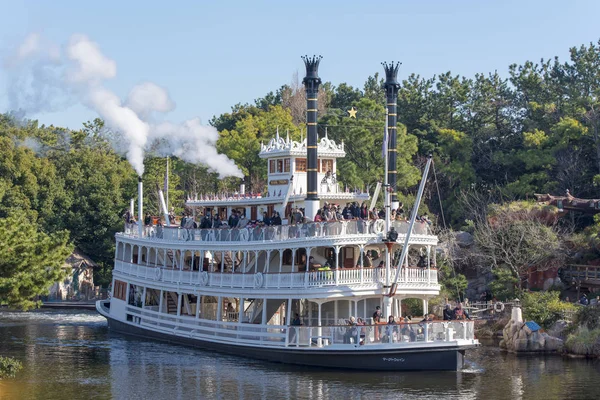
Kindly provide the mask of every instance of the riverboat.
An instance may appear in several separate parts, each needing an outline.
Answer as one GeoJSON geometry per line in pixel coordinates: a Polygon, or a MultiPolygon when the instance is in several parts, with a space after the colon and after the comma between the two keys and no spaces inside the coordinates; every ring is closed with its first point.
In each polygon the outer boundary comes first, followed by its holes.
{"type": "Polygon", "coordinates": [[[478,345],[472,321],[437,321],[402,318],[402,302],[406,299],[421,299],[424,315],[428,315],[429,300],[439,294],[438,272],[435,267],[437,238],[426,221],[416,221],[417,208],[431,160],[427,163],[411,220],[389,219],[390,209],[398,208],[395,186],[396,136],[397,64],[386,65],[387,117],[386,126],[389,137],[384,185],[386,217],[382,219],[363,218],[360,214],[334,220],[313,220],[318,211],[337,203],[367,204],[370,194],[343,189],[337,180],[337,159],[345,156],[344,144],[317,134],[317,97],[320,80],[317,73],[320,57],[306,57],[307,136],[298,142],[279,135],[261,147],[260,156],[268,164],[268,189],[260,195],[246,194],[243,187],[232,196],[197,195],[187,201],[197,219],[210,221],[210,225],[195,229],[191,223],[171,225],[161,192],[165,224],[143,225],[142,181],[138,185],[138,224],[125,224],[125,231],[117,233],[111,297],[96,303],[97,311],[107,318],[110,330],[147,338],[152,338],[270,361],[310,366],[368,370],[457,370],[463,367],[465,351],[478,345]],[[233,225],[212,227],[217,214],[223,222],[233,214],[242,216],[233,225]],[[386,324],[391,316],[395,324],[386,324]],[[275,224],[268,224],[274,214],[275,224]]]}

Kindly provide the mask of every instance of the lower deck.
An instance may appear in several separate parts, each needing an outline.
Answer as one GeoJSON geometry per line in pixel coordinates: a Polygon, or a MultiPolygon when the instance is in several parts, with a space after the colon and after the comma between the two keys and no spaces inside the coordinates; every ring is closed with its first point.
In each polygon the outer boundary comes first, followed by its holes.
{"type": "MultiPolygon", "coordinates": [[[[315,352],[383,352],[387,354],[404,352],[445,351],[463,350],[477,345],[472,321],[432,321],[416,317],[412,319],[402,316],[402,298],[390,298],[377,295],[340,298],[259,298],[235,297],[223,294],[218,296],[167,289],[159,289],[125,281],[117,274],[115,278],[112,299],[107,303],[98,302],[98,311],[114,323],[125,325],[131,330],[140,330],[149,335],[163,335],[176,342],[183,338],[219,346],[250,347],[271,351],[276,349],[288,351],[315,352]],[[388,310],[380,317],[374,314],[377,309],[388,310]]],[[[427,299],[423,299],[423,314],[428,315],[427,299]]]]}
{"type": "MultiPolygon", "coordinates": [[[[185,334],[177,330],[169,331],[159,331],[145,328],[136,323],[119,321],[107,316],[111,330],[122,333],[144,338],[156,339],[178,344],[198,347],[230,354],[281,363],[321,367],[366,370],[391,370],[395,371],[412,370],[448,370],[455,371],[463,368],[465,350],[476,345],[458,343],[441,346],[432,345],[426,346],[371,346],[367,347],[361,346],[330,347],[320,348],[315,347],[310,349],[296,347],[276,348],[266,349],[262,347],[237,343],[231,344],[216,340],[209,340],[199,337],[193,333],[185,334]]],[[[99,305],[99,310],[104,306],[99,305]]]]}

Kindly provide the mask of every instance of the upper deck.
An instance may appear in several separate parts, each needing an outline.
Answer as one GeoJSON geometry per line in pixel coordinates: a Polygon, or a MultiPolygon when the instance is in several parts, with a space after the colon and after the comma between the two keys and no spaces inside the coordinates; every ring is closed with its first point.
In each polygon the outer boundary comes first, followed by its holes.
{"type": "MultiPolygon", "coordinates": [[[[117,239],[123,241],[145,242],[160,247],[167,245],[186,248],[209,249],[263,249],[318,246],[353,244],[370,244],[381,243],[384,237],[384,220],[343,220],[330,222],[312,222],[301,224],[270,226],[259,226],[247,228],[189,229],[178,227],[144,226],[141,233],[137,225],[131,224],[126,224],[124,232],[117,234],[117,239]]],[[[438,241],[437,235],[433,235],[428,224],[423,222],[417,222],[413,227],[413,231],[410,237],[409,245],[417,244],[435,246],[438,241]]],[[[406,221],[392,221],[391,225],[398,233],[397,243],[403,243],[410,224],[406,221]]]]}

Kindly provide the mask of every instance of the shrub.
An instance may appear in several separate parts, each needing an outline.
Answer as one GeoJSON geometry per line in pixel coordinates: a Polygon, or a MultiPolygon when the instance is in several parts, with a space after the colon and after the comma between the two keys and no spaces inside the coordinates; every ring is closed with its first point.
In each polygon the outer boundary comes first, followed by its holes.
{"type": "Polygon", "coordinates": [[[600,328],[598,329],[590,330],[585,327],[579,327],[576,333],[569,335],[565,343],[565,349],[568,353],[589,356],[600,356],[600,328]]]}
{"type": "Polygon", "coordinates": [[[19,361],[9,357],[4,357],[0,356],[0,379],[6,378],[10,378],[14,377],[19,370],[22,369],[22,365],[19,361]]]}
{"type": "Polygon", "coordinates": [[[440,262],[439,274],[440,282],[445,290],[448,294],[448,299],[462,299],[464,293],[468,285],[465,275],[457,273],[445,262],[440,262]]]}
{"type": "Polygon", "coordinates": [[[518,283],[518,279],[507,269],[494,269],[493,274],[495,279],[488,285],[490,290],[493,294],[498,300],[504,301],[515,298],[516,291],[516,287],[518,283]]]}
{"type": "Polygon", "coordinates": [[[577,307],[570,303],[561,301],[559,297],[560,293],[556,291],[548,291],[544,292],[523,292],[521,301],[523,306],[523,310],[525,319],[534,321],[544,328],[548,328],[558,320],[561,319],[564,312],[569,310],[573,310],[577,307]]]}
{"type": "Polygon", "coordinates": [[[590,330],[594,330],[600,328],[600,307],[580,307],[575,316],[574,323],[579,326],[584,327],[590,330]]]}

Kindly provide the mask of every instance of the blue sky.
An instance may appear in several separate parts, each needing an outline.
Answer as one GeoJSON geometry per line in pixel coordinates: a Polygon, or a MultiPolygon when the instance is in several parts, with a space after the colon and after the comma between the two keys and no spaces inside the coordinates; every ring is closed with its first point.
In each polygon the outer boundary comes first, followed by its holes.
{"type": "MultiPolygon", "coordinates": [[[[229,111],[232,104],[250,102],[289,82],[296,71],[303,77],[303,64],[299,56],[306,54],[320,54],[324,57],[320,69],[321,79],[337,84],[344,82],[361,88],[368,76],[381,71],[380,61],[399,60],[403,62],[399,75],[402,79],[412,72],[427,77],[447,71],[471,77],[478,72],[498,71],[506,76],[509,64],[557,56],[566,61],[569,47],[598,41],[600,37],[600,1],[512,1],[349,1],[223,1],[219,2],[197,1],[164,2],[152,1],[16,1],[0,0],[0,57],[5,56],[29,33],[36,32],[57,43],[64,44],[73,33],[83,33],[98,43],[103,53],[117,62],[117,76],[106,85],[124,99],[133,85],[149,80],[167,88],[177,107],[163,118],[176,122],[199,116],[205,124],[213,116],[229,111]]],[[[95,113],[81,105],[73,105],[58,112],[28,115],[44,123],[79,128],[82,122],[94,118],[95,113]]],[[[5,90],[9,76],[0,68],[0,112],[10,111],[5,90]]]]}

